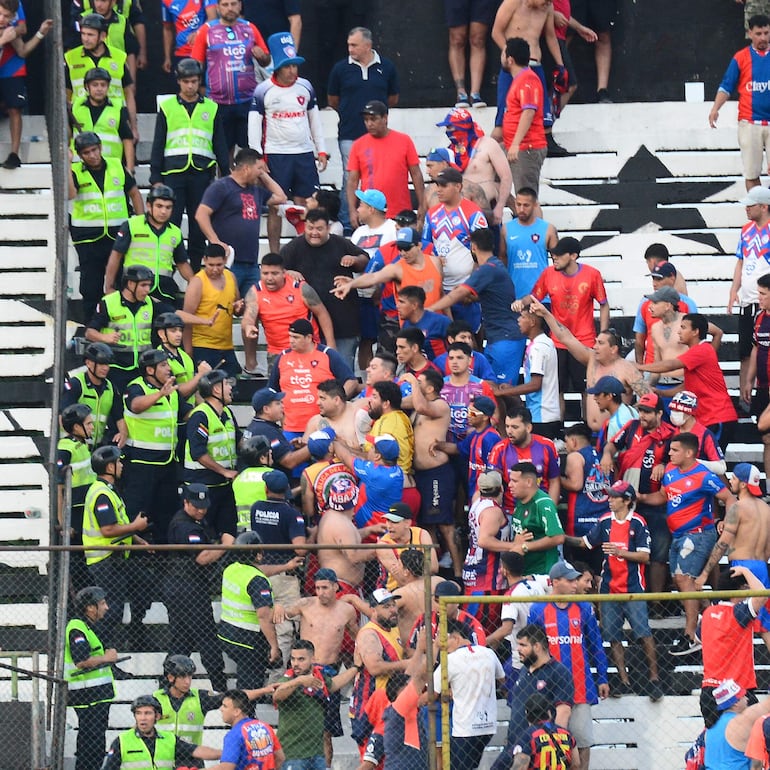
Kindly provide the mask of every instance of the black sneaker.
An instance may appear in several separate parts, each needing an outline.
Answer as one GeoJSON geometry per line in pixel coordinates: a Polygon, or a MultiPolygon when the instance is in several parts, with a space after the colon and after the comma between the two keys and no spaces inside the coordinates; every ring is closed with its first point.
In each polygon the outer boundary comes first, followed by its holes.
{"type": "Polygon", "coordinates": [[[16,169],[21,166],[21,162],[17,153],[11,152],[1,166],[6,169],[16,169]]]}
{"type": "Polygon", "coordinates": [[[703,648],[700,642],[687,636],[688,635],[684,634],[675,641],[673,645],[669,648],[668,653],[673,656],[682,656],[694,653],[699,651],[703,648]]]}
{"type": "Polygon", "coordinates": [[[597,92],[597,102],[603,104],[610,104],[614,102],[610,97],[608,90],[606,89],[599,89],[597,92]]]}
{"type": "Polygon", "coordinates": [[[547,144],[547,157],[551,158],[554,157],[568,157],[574,155],[558,144],[551,133],[546,134],[547,144]]]}
{"type": "Polygon", "coordinates": [[[623,696],[635,694],[630,684],[621,681],[615,687],[610,690],[610,696],[614,698],[619,698],[623,696]]]}
{"type": "Polygon", "coordinates": [[[653,702],[657,702],[661,700],[664,696],[664,694],[661,683],[659,679],[655,679],[650,681],[648,691],[648,695],[649,699],[653,702]]]}

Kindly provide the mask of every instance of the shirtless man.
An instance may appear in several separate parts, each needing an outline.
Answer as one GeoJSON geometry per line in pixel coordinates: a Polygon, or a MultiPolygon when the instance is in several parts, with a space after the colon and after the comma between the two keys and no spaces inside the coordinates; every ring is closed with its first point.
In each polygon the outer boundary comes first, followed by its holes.
{"type": "Polygon", "coordinates": [[[770,535],[770,507],[761,499],[762,493],[759,486],[760,472],[757,467],[748,463],[740,463],[735,466],[729,482],[730,491],[739,499],[727,509],[719,539],[701,573],[695,580],[696,591],[702,589],[712,570],[725,554],[728,558],[731,566],[742,566],[748,568],[766,587],[770,586],[768,575],[768,539],[770,535]]]}
{"type": "Polygon", "coordinates": [[[311,433],[329,427],[333,428],[336,435],[350,445],[354,446],[358,445],[355,423],[357,408],[352,402],[348,402],[345,391],[337,379],[329,379],[318,384],[317,402],[319,414],[311,418],[307,425],[303,440],[305,445],[311,433]]]}
{"type": "Polygon", "coordinates": [[[336,549],[322,549],[318,551],[318,558],[321,568],[334,570],[343,593],[358,593],[363,583],[365,562],[376,558],[376,550],[350,549],[345,547],[360,545],[363,538],[371,534],[383,534],[386,530],[385,525],[375,525],[359,529],[353,524],[354,509],[358,498],[358,488],[347,479],[341,478],[334,480],[330,485],[325,511],[321,517],[318,528],[317,541],[319,545],[336,545],[336,549]]]}
{"type": "MultiPolygon", "coordinates": [[[[533,298],[529,307],[530,311],[543,317],[553,333],[554,337],[560,341],[575,358],[586,366],[586,388],[593,387],[600,378],[607,375],[617,378],[625,387],[624,401],[630,404],[634,393],[639,397],[651,391],[644,378],[633,363],[621,357],[619,349],[619,340],[613,332],[605,330],[598,333],[593,349],[584,345],[562,324],[558,321],[542,303],[533,298]]],[[[600,430],[606,417],[600,410],[594,399],[588,399],[585,405],[586,422],[593,431],[600,430]]]]}
{"type": "Polygon", "coordinates": [[[563,71],[563,61],[555,31],[553,1],[549,0],[503,0],[497,12],[491,34],[493,40],[501,50],[501,70],[498,77],[497,96],[498,107],[492,137],[499,142],[502,138],[502,123],[507,93],[512,82],[512,77],[505,67],[506,58],[505,54],[506,42],[509,38],[521,37],[529,43],[531,56],[530,67],[541,77],[546,97],[544,108],[544,123],[548,140],[549,155],[556,154],[552,151],[557,148],[564,154],[563,150],[556,145],[550,134],[553,118],[547,96],[548,90],[541,63],[542,59],[540,44],[541,35],[545,38],[545,43],[557,66],[563,71]]]}
{"type": "MultiPolygon", "coordinates": [[[[437,126],[446,128],[446,133],[450,143],[450,149],[454,154],[454,163],[463,174],[463,196],[476,203],[483,211],[490,225],[499,225],[502,221],[503,210],[512,189],[512,180],[510,168],[505,153],[498,142],[494,138],[484,135],[483,131],[474,121],[470,112],[463,108],[453,108],[437,126]]],[[[435,169],[438,174],[445,167],[435,169]]],[[[435,177],[428,168],[431,178],[435,177]]]]}
{"type": "MultiPolygon", "coordinates": [[[[687,350],[687,346],[683,345],[679,340],[679,330],[683,314],[678,311],[679,295],[672,287],[664,287],[645,297],[651,300],[650,315],[658,321],[651,326],[649,332],[654,351],[654,361],[660,361],[677,358],[687,350]]],[[[684,373],[682,369],[667,372],[663,382],[658,381],[658,375],[651,375],[651,382],[670,387],[682,384],[684,373]]]]}

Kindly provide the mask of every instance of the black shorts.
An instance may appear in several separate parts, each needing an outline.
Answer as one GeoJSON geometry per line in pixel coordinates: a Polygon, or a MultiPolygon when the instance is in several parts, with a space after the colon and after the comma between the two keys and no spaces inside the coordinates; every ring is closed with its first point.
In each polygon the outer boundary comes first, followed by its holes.
{"type": "Polygon", "coordinates": [[[618,0],[571,0],[571,15],[584,25],[598,33],[610,31],[615,24],[619,11],[618,0]]]}
{"type": "Polygon", "coordinates": [[[414,472],[415,484],[420,494],[421,504],[417,521],[422,526],[446,524],[454,524],[454,504],[456,488],[454,465],[449,462],[441,466],[428,470],[418,470],[414,472]]]}
{"type": "Polygon", "coordinates": [[[564,393],[570,390],[583,394],[585,390],[586,366],[575,359],[570,352],[563,348],[557,348],[558,369],[559,383],[561,392],[564,393]]]}
{"type": "Polygon", "coordinates": [[[472,23],[480,23],[488,26],[492,24],[499,3],[495,0],[445,0],[445,17],[447,27],[465,27],[472,23]]]}
{"type": "Polygon", "coordinates": [[[562,437],[563,425],[561,421],[550,421],[552,422],[533,423],[533,433],[553,440],[561,439],[562,437]]]}
{"type": "Polygon", "coordinates": [[[7,109],[24,109],[27,104],[27,94],[24,76],[16,77],[0,78],[0,99],[7,109]]]}
{"type": "Polygon", "coordinates": [[[250,108],[250,102],[245,102],[241,104],[223,105],[219,105],[218,110],[224,131],[228,149],[232,149],[237,144],[240,148],[244,148],[248,147],[248,116],[250,108]]]}
{"type": "Polygon", "coordinates": [[[759,311],[759,306],[756,304],[752,304],[740,309],[738,329],[739,358],[742,360],[750,357],[753,345],[754,323],[756,315],[759,311]]]}
{"type": "MultiPolygon", "coordinates": [[[[759,417],[770,404],[770,390],[767,388],[757,388],[751,400],[751,414],[759,417]]],[[[767,435],[770,431],[759,431],[761,436],[767,435]]]]}

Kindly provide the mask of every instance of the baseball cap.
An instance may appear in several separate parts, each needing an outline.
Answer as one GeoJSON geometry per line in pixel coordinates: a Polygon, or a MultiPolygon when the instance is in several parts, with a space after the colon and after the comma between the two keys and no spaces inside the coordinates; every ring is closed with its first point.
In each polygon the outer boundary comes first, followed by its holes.
{"type": "Polygon", "coordinates": [[[375,451],[379,453],[385,460],[394,460],[398,458],[400,450],[398,442],[395,437],[389,434],[381,434],[374,439],[374,445],[375,451]]]}
{"type": "Polygon", "coordinates": [[[677,269],[669,262],[665,261],[657,264],[648,275],[654,279],[656,278],[675,277],[677,274],[677,269]]]}
{"type": "Polygon", "coordinates": [[[558,562],[550,569],[549,576],[551,580],[560,579],[574,580],[580,577],[581,573],[577,571],[571,563],[563,560],[558,562]]]}
{"type": "Polygon", "coordinates": [[[320,568],[315,574],[313,578],[314,582],[324,581],[328,581],[334,583],[339,583],[336,572],[330,568],[320,568]]]}
{"type": "Polygon", "coordinates": [[[397,248],[405,247],[410,248],[421,243],[421,236],[416,229],[410,227],[406,227],[397,231],[397,236],[396,240],[397,248]]]}
{"type": "Polygon", "coordinates": [[[752,495],[758,496],[762,496],[762,492],[760,486],[761,475],[759,469],[752,464],[743,462],[736,465],[733,470],[733,474],[742,482],[746,483],[749,491],[752,495]]]}
{"type": "Polygon", "coordinates": [[[452,108],[442,121],[436,124],[437,127],[454,127],[468,129],[472,127],[474,123],[471,113],[466,108],[452,108]]]}
{"type": "Polygon", "coordinates": [[[494,400],[487,396],[478,396],[473,400],[469,406],[469,410],[476,411],[488,416],[492,416],[494,413],[496,408],[496,404],[494,400]]]}
{"type": "Polygon", "coordinates": [[[335,511],[345,511],[352,510],[358,501],[359,489],[352,478],[348,476],[341,475],[332,480],[328,487],[324,489],[324,498],[326,507],[335,511]]]}
{"type": "Polygon", "coordinates": [[[713,690],[713,695],[716,705],[718,711],[725,711],[736,703],[746,694],[746,690],[731,678],[723,681],[713,690]]]}
{"type": "Polygon", "coordinates": [[[311,323],[307,319],[301,318],[292,322],[288,327],[288,331],[296,334],[305,336],[313,334],[313,328],[311,323]]]}
{"type": "Polygon", "coordinates": [[[376,210],[384,213],[387,209],[387,202],[384,193],[374,188],[366,190],[356,190],[355,193],[356,197],[364,203],[376,210]]]}
{"type": "Polygon", "coordinates": [[[372,100],[367,102],[359,114],[364,115],[384,116],[388,114],[388,108],[386,104],[378,100],[372,100]]]}
{"type": "Polygon", "coordinates": [[[477,487],[480,492],[484,494],[492,493],[502,489],[503,487],[503,482],[502,477],[498,471],[494,470],[480,474],[477,480],[477,487]]]}
{"type": "Polygon", "coordinates": [[[443,170],[436,176],[435,181],[437,185],[452,184],[461,184],[463,181],[463,176],[456,168],[448,168],[443,170]]]}
{"type": "Polygon", "coordinates": [[[629,501],[636,501],[636,489],[629,483],[619,479],[606,489],[608,495],[614,497],[621,497],[629,501]]]}
{"type": "Polygon", "coordinates": [[[391,522],[397,523],[412,519],[412,512],[410,507],[406,503],[400,502],[396,502],[388,508],[387,512],[383,514],[383,518],[391,522]]]}
{"type": "Polygon", "coordinates": [[[676,307],[680,300],[680,295],[673,287],[665,286],[658,289],[651,294],[645,295],[647,299],[651,300],[653,302],[661,301],[670,303],[676,307]]]}
{"type": "Polygon", "coordinates": [[[183,489],[183,498],[193,504],[196,508],[205,509],[210,506],[210,499],[207,486],[203,484],[196,483],[187,485],[183,489]]]}
{"type": "Polygon", "coordinates": [[[284,472],[279,470],[273,470],[263,475],[262,479],[268,491],[278,494],[285,493],[289,488],[289,482],[288,478],[284,472]]]}
{"type": "Polygon", "coordinates": [[[387,588],[380,588],[373,591],[369,599],[369,602],[371,606],[375,607],[395,600],[399,596],[392,594],[387,588]]]}
{"type": "Polygon", "coordinates": [[[275,401],[280,401],[284,399],[285,393],[281,392],[269,387],[256,391],[252,397],[252,408],[258,412],[267,405],[275,401]]]}
{"type": "Polygon", "coordinates": [[[452,163],[448,149],[443,147],[438,147],[430,150],[425,159],[430,162],[441,162],[452,163]]]}
{"type": "Polygon", "coordinates": [[[581,250],[580,242],[576,238],[568,236],[560,239],[554,247],[550,251],[552,255],[560,256],[561,255],[574,253],[579,255],[581,250]]]}
{"type": "Polygon", "coordinates": [[[770,189],[760,186],[756,186],[749,190],[744,198],[739,201],[740,205],[749,206],[759,204],[770,205],[770,189]]]}
{"type": "Polygon", "coordinates": [[[397,225],[403,227],[407,227],[416,224],[417,220],[416,212],[410,209],[405,209],[398,212],[393,218],[397,225]]]}
{"type": "Polygon", "coordinates": [[[336,436],[334,429],[330,427],[327,427],[322,430],[315,431],[308,436],[307,446],[311,456],[319,458],[324,456],[328,453],[330,445],[336,436]]]}
{"type": "Polygon", "coordinates": [[[606,375],[599,378],[593,387],[585,389],[587,394],[607,394],[620,395],[624,393],[625,389],[623,385],[619,379],[610,375],[606,375]]]}
{"type": "Polygon", "coordinates": [[[463,592],[459,585],[455,582],[451,580],[445,580],[437,585],[434,590],[434,597],[449,596],[462,596],[463,592]]]}
{"type": "Polygon", "coordinates": [[[660,397],[654,393],[647,393],[640,397],[636,405],[638,410],[657,411],[661,411],[663,407],[660,397]]]}

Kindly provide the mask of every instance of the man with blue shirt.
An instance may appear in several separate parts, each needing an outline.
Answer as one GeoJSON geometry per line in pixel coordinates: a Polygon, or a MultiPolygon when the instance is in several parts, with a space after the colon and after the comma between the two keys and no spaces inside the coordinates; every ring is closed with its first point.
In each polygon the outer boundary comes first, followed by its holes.
{"type": "Polygon", "coordinates": [[[511,310],[511,303],[517,298],[513,283],[503,263],[494,256],[494,240],[492,231],[487,227],[472,232],[469,239],[472,258],[479,267],[440,300],[429,307],[429,310],[440,311],[459,303],[471,301],[480,303],[487,343],[485,353],[500,382],[517,383],[527,338],[518,330],[516,314],[511,310]]]}
{"type": "MultiPolygon", "coordinates": [[[[496,381],[497,377],[486,356],[482,353],[475,349],[476,341],[470,324],[463,320],[451,321],[447,328],[446,339],[447,346],[455,342],[463,342],[472,347],[470,368],[471,374],[488,381],[492,382],[496,381]]],[[[448,360],[448,354],[444,353],[434,359],[433,363],[444,376],[449,375],[448,360]]]]}
{"type": "MultiPolygon", "coordinates": [[[[346,190],[348,173],[347,166],[353,141],[367,133],[361,113],[368,102],[375,100],[386,103],[389,108],[397,106],[399,95],[399,85],[397,72],[392,62],[382,57],[372,46],[372,32],[364,27],[354,27],[348,34],[347,41],[348,57],[337,62],[331,70],[327,91],[328,105],[339,113],[338,142],[343,171],[342,190],[346,190]]],[[[340,209],[340,220],[345,228],[350,228],[347,198],[343,194],[340,209]]]]}

